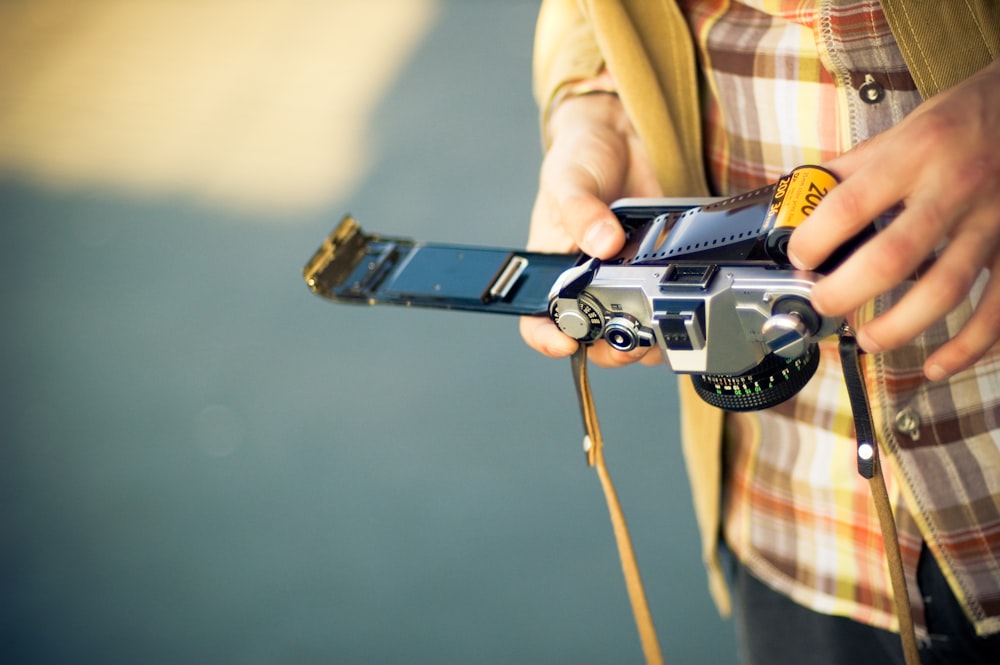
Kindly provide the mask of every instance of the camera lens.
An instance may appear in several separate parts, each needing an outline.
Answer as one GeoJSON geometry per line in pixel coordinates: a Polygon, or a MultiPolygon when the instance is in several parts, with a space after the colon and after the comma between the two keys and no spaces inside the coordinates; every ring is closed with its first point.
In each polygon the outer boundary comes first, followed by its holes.
{"type": "Polygon", "coordinates": [[[818,346],[812,343],[801,357],[788,360],[774,354],[768,354],[757,367],[742,375],[692,375],[692,381],[696,392],[704,401],[723,410],[740,412],[761,410],[775,406],[789,399],[798,393],[814,375],[819,363],[818,346]]]}

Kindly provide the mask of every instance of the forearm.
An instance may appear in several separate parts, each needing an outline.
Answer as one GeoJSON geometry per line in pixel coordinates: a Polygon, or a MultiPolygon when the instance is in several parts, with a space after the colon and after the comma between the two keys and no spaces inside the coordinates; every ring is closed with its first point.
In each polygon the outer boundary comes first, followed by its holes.
{"type": "Polygon", "coordinates": [[[539,13],[536,27],[533,58],[533,92],[540,112],[543,143],[549,146],[548,118],[557,98],[567,85],[598,77],[604,68],[604,60],[587,19],[576,0],[543,0],[539,13]]]}

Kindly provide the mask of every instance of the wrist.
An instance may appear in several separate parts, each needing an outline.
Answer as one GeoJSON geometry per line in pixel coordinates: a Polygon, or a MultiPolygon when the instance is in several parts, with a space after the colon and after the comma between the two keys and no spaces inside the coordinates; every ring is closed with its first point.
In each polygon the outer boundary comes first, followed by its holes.
{"type": "Polygon", "coordinates": [[[570,81],[562,85],[553,96],[549,111],[553,112],[565,99],[595,95],[606,95],[617,96],[617,85],[609,70],[605,68],[597,76],[590,78],[570,81]]]}
{"type": "Polygon", "coordinates": [[[610,108],[616,105],[620,105],[617,95],[617,86],[610,72],[605,68],[596,76],[585,79],[577,79],[565,82],[557,89],[543,113],[543,136],[547,146],[551,144],[555,134],[555,130],[561,122],[554,119],[555,115],[565,115],[560,112],[567,106],[575,108],[577,113],[582,105],[598,111],[603,108],[610,108]]]}
{"type": "Polygon", "coordinates": [[[619,98],[611,94],[592,93],[587,95],[567,97],[562,100],[558,107],[554,108],[548,120],[547,132],[550,147],[560,140],[575,142],[583,138],[601,135],[605,136],[609,133],[625,136],[631,132],[631,125],[619,98]]]}

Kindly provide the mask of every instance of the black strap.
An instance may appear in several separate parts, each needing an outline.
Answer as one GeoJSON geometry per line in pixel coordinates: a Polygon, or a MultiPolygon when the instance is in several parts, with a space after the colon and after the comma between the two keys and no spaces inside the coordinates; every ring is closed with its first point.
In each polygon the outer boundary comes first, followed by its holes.
{"type": "Polygon", "coordinates": [[[877,470],[878,456],[873,423],[861,366],[860,351],[853,333],[845,327],[840,334],[839,350],[850,403],[854,420],[857,444],[857,462],[859,474],[868,479],[872,479],[877,470]]]}

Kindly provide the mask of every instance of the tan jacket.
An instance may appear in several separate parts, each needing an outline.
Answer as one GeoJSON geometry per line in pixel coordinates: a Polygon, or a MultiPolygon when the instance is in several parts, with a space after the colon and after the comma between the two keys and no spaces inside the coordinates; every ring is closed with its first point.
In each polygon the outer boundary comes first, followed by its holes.
{"type": "MultiPolygon", "coordinates": [[[[619,95],[637,132],[646,147],[665,196],[704,196],[709,194],[703,159],[696,56],[686,21],[674,0],[544,0],[539,14],[534,55],[534,92],[542,112],[543,139],[547,147],[546,119],[553,99],[565,83],[595,77],[605,66],[613,72],[619,95]]],[[[960,11],[951,3],[934,0],[882,0],[883,10],[919,90],[925,99],[979,71],[1000,55],[1000,4],[992,0],[968,0],[960,11]]],[[[721,613],[730,614],[730,598],[717,558],[720,518],[721,447],[724,415],[697,398],[687,377],[680,377],[681,425],[682,442],[711,593],[721,613]]]]}

